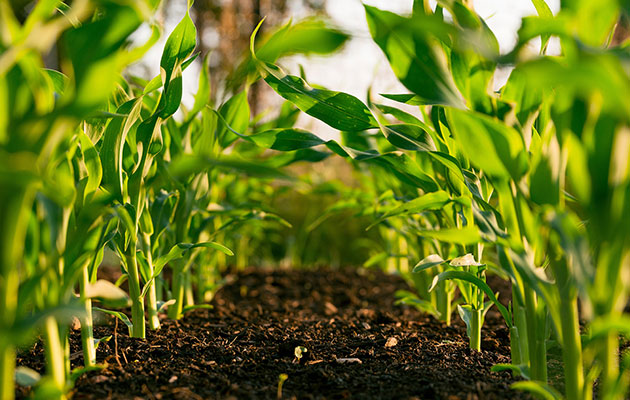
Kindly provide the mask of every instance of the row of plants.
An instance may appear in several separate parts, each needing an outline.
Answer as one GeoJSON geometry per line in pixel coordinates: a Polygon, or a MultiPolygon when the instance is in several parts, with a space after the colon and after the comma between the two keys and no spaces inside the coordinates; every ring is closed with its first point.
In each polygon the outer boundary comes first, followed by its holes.
{"type": "MultiPolygon", "coordinates": [[[[195,27],[188,12],[167,38],[160,61],[160,73],[150,81],[124,74],[125,68],[138,60],[159,40],[161,29],[152,18],[159,5],[159,0],[134,1],[82,0],[68,4],[57,0],[40,0],[21,21],[9,2],[0,3],[0,223],[2,234],[0,273],[0,399],[14,398],[15,382],[35,387],[36,398],[64,398],[76,378],[85,372],[103,367],[96,364],[96,350],[102,339],[93,336],[93,313],[107,313],[123,321],[133,338],[145,339],[146,329],[160,329],[160,312],[178,320],[187,311],[207,305],[220,283],[222,269],[230,263],[243,267],[274,256],[252,253],[268,240],[266,235],[290,224],[269,209],[279,181],[296,182],[283,168],[298,161],[319,161],[326,155],[314,150],[293,151],[285,145],[282,153],[270,154],[263,148],[238,136],[254,132],[261,141],[293,125],[300,111],[287,102],[276,115],[250,117],[246,90],[254,82],[255,66],[247,60],[237,67],[224,91],[231,94],[220,100],[210,86],[208,58],[204,58],[194,103],[188,110],[181,105],[184,70],[197,60],[195,27]],[[16,364],[16,352],[39,335],[45,347],[46,375],[16,364]],[[80,320],[84,366],[71,370],[69,332],[72,319],[80,320]],[[107,252],[118,256],[123,273],[115,284],[98,277],[98,270],[107,252]],[[143,24],[149,24],[153,33],[147,42],[133,48],[131,35],[143,24]],[[59,70],[45,68],[44,58],[52,52],[59,61],[59,70]]],[[[306,20],[278,28],[262,43],[259,55],[270,62],[293,53],[329,53],[343,44],[349,36],[318,20],[306,20]]]]}
{"type": "MultiPolygon", "coordinates": [[[[374,215],[388,246],[368,260],[368,264],[383,263],[404,273],[418,287],[418,293],[400,293],[400,300],[430,312],[449,323],[453,304],[467,327],[471,348],[479,350],[483,319],[490,306],[496,306],[510,329],[512,364],[495,366],[528,378],[513,385],[546,398],[591,399],[596,385],[598,398],[624,398],[630,382],[627,357],[620,349],[620,336],[630,334],[630,321],[624,309],[628,299],[627,275],[630,257],[630,108],[629,45],[619,35],[630,9],[627,2],[611,0],[606,2],[564,1],[556,16],[543,0],[532,1],[539,15],[523,19],[515,49],[500,55],[497,41],[485,21],[476,14],[470,1],[442,0],[433,8],[427,1],[414,1],[413,15],[405,16],[364,6],[372,38],[385,54],[396,76],[411,93],[380,95],[397,102],[418,106],[420,118],[395,107],[377,103],[369,92],[367,104],[350,95],[312,85],[259,57],[252,38],[251,57],[268,86],[306,113],[341,131],[341,141],[326,141],[309,132],[291,130],[277,131],[275,139],[291,134],[295,140],[291,149],[324,146],[337,155],[345,157],[371,177],[363,182],[374,196],[359,208],[374,215]],[[548,384],[547,348],[553,344],[563,350],[564,394],[548,384]],[[503,306],[485,280],[490,269],[512,281],[512,300],[508,307],[503,306]],[[495,91],[491,85],[497,67],[513,68],[505,85],[495,91]],[[557,55],[547,55],[551,38],[558,41],[562,51],[557,55]],[[419,261],[409,269],[410,256],[419,261]],[[530,50],[538,42],[538,55],[530,50]],[[462,296],[455,303],[456,288],[462,296]]],[[[282,147],[253,134],[246,139],[279,151],[282,147]]]]}
{"type": "Polygon", "coordinates": [[[0,223],[2,227],[0,371],[0,398],[13,398],[14,376],[22,383],[36,383],[41,398],[62,398],[78,375],[95,366],[96,340],[92,333],[93,300],[100,302],[98,309],[125,321],[133,337],[144,338],[147,327],[158,330],[163,309],[174,319],[210,300],[229,256],[235,253],[235,265],[247,266],[274,230],[288,223],[268,207],[283,181],[299,183],[282,168],[299,161],[318,162],[337,154],[349,161],[357,173],[360,189],[332,183],[314,187],[313,192],[343,195],[298,234],[290,251],[296,261],[307,252],[312,231],[327,218],[344,212],[372,219],[369,238],[359,245],[371,251],[365,265],[378,265],[404,275],[418,291],[399,293],[399,299],[450,323],[453,308],[467,325],[471,348],[480,350],[483,319],[492,306],[497,307],[510,331],[512,364],[496,366],[527,378],[514,386],[546,398],[591,399],[596,382],[599,398],[623,398],[630,383],[626,358],[620,354],[619,335],[630,334],[630,320],[623,312],[628,292],[623,280],[630,262],[630,165],[628,45],[614,40],[619,18],[630,11],[626,1],[565,1],[555,17],[543,0],[533,0],[539,16],[524,18],[515,50],[501,56],[495,36],[467,1],[414,2],[413,15],[404,16],[365,6],[371,36],[388,59],[396,76],[410,93],[381,95],[385,98],[419,107],[416,116],[380,101],[369,92],[366,103],[350,95],[307,84],[305,76],[288,76],[276,61],[292,53],[329,53],[343,44],[348,36],[315,20],[282,27],[260,42],[252,35],[251,55],[237,67],[226,85],[232,95],[219,101],[210,86],[206,59],[192,109],[181,107],[182,73],[195,59],[196,30],[188,14],[168,37],[160,63],[160,74],[150,81],[120,75],[127,65],[139,59],[159,38],[159,26],[145,46],[130,48],[129,36],[155,12],[158,1],[81,1],[67,5],[60,1],[39,1],[24,21],[19,21],[8,4],[0,4],[0,99],[0,223]],[[250,117],[246,88],[261,78],[286,100],[278,115],[250,117]],[[39,333],[45,343],[47,372],[44,378],[22,367],[15,369],[15,350],[39,333]],[[77,315],[81,322],[85,367],[70,371],[67,325],[77,315]],[[565,381],[563,396],[547,382],[547,348],[556,345],[562,349],[565,381]],[[332,141],[293,127],[300,110],[340,131],[340,140],[332,141]],[[96,278],[105,250],[118,254],[124,273],[115,285],[96,278]],[[489,270],[512,281],[512,301],[506,308],[485,281],[489,270]],[[507,83],[496,92],[492,86],[497,67],[513,67],[507,83]],[[43,58],[56,43],[61,70],[44,69],[43,58]],[[558,38],[562,53],[546,55],[550,38],[558,38]],[[540,51],[534,56],[529,49],[534,38],[540,38],[540,51]],[[119,310],[131,305],[131,318],[119,310]],[[126,281],[128,293],[119,288],[126,281]]]}

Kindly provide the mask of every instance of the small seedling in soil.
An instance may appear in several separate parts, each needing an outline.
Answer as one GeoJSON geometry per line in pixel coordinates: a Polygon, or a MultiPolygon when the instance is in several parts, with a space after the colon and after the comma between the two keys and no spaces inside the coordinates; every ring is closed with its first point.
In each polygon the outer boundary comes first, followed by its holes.
{"type": "Polygon", "coordinates": [[[294,352],[295,358],[293,362],[295,363],[299,363],[304,355],[304,353],[308,352],[308,350],[306,347],[302,346],[297,346],[296,348],[295,346],[294,352]]]}
{"type": "MultiPolygon", "coordinates": [[[[288,375],[283,373],[279,375],[278,385],[277,392],[277,399],[281,399],[282,397],[282,389],[284,382],[288,379],[288,375]]],[[[296,349],[296,354],[297,352],[297,347],[296,349]]]]}

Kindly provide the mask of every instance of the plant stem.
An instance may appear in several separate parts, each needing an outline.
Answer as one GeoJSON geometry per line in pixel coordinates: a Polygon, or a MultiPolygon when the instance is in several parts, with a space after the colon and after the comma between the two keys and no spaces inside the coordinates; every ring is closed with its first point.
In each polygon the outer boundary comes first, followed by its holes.
{"type": "MultiPolygon", "coordinates": [[[[156,330],[160,328],[160,324],[157,307],[157,297],[155,279],[153,279],[149,284],[147,295],[147,311],[150,330],[156,330]]],[[[143,237],[145,253],[150,275],[153,275],[154,271],[151,248],[150,235],[144,234],[143,237]]]]}
{"type": "Polygon", "coordinates": [[[539,329],[545,329],[545,325],[540,326],[537,309],[537,300],[534,292],[531,288],[526,287],[524,292],[527,324],[527,336],[529,353],[531,377],[533,381],[547,382],[546,353],[546,345],[538,340],[537,333],[539,329]]]}
{"type": "Polygon", "coordinates": [[[59,326],[55,318],[50,316],[45,319],[45,329],[44,333],[46,362],[48,374],[51,376],[56,387],[63,393],[66,382],[66,373],[64,350],[59,334],[59,326]]]}
{"type": "Polygon", "coordinates": [[[483,324],[483,310],[473,310],[471,325],[470,346],[472,350],[481,351],[481,328],[483,324]]]}
{"type": "Polygon", "coordinates": [[[133,326],[132,333],[132,337],[145,339],[145,334],[144,302],[141,295],[139,276],[136,254],[136,243],[132,240],[127,251],[125,257],[128,276],[130,296],[132,301],[132,320],[133,326]]]}
{"type": "Polygon", "coordinates": [[[514,324],[510,329],[510,339],[511,361],[512,365],[519,365],[523,364],[522,358],[521,345],[520,337],[518,327],[514,324]]]}
{"type": "Polygon", "coordinates": [[[579,327],[577,300],[576,296],[569,298],[561,296],[560,305],[562,311],[560,314],[563,345],[563,353],[565,384],[565,395],[567,399],[584,399],[584,377],[582,355],[582,348],[579,327]]]}
{"type": "Polygon", "coordinates": [[[444,321],[448,327],[451,322],[452,306],[452,293],[449,291],[447,291],[446,282],[442,282],[437,285],[436,291],[437,297],[437,308],[441,315],[440,320],[444,321]]]}
{"type": "Polygon", "coordinates": [[[184,291],[184,281],[185,279],[182,272],[180,268],[173,268],[172,295],[175,300],[175,303],[168,307],[168,317],[171,319],[177,319],[181,318],[181,314],[183,309],[184,291]]]}
{"type": "Polygon", "coordinates": [[[518,352],[520,356],[519,359],[519,364],[529,364],[530,360],[529,351],[529,344],[527,332],[527,322],[524,305],[520,302],[517,292],[518,289],[514,283],[512,287],[513,311],[514,325],[517,330],[519,348],[518,352]]]}
{"type": "Polygon", "coordinates": [[[86,263],[82,270],[82,276],[80,282],[80,293],[81,299],[84,305],[85,315],[81,320],[81,330],[82,346],[84,361],[84,365],[87,367],[96,365],[96,352],[94,344],[93,335],[92,300],[86,296],[86,291],[89,284],[89,273],[88,269],[89,263],[86,263]]]}
{"type": "Polygon", "coordinates": [[[10,400],[14,398],[14,382],[16,350],[12,338],[11,332],[16,320],[18,292],[20,280],[19,269],[23,259],[23,253],[29,209],[33,201],[34,191],[23,187],[16,187],[10,183],[2,182],[0,188],[0,235],[2,239],[0,243],[0,398],[10,400]]]}

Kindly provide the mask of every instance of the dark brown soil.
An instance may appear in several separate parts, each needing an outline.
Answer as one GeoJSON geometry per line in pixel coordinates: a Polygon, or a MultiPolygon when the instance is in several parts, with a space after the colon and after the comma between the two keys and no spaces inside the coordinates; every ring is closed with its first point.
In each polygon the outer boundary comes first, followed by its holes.
{"type": "MultiPolygon", "coordinates": [[[[95,337],[115,335],[115,339],[101,345],[98,350],[98,361],[107,365],[103,370],[86,373],[77,380],[73,395],[73,399],[134,399],[277,398],[279,374],[286,374],[288,378],[282,387],[282,398],[441,399],[516,399],[528,397],[509,388],[514,379],[509,372],[490,373],[491,365],[509,362],[508,331],[497,313],[490,311],[483,332],[482,352],[474,352],[468,348],[465,327],[459,321],[449,327],[412,309],[393,305],[395,290],[407,288],[402,279],[370,270],[319,271],[249,270],[238,274],[215,296],[213,310],[196,310],[180,321],[164,320],[162,329],[157,332],[148,331],[146,341],[128,338],[125,325],[96,327],[95,337]],[[296,346],[303,346],[308,350],[298,362],[295,356],[296,346]],[[355,361],[342,363],[343,358],[355,361]]],[[[31,350],[19,356],[18,363],[43,372],[42,345],[36,344],[31,350]]],[[[72,332],[73,365],[82,365],[79,332],[72,332]]],[[[27,395],[26,389],[19,389],[19,398],[27,395]]]]}

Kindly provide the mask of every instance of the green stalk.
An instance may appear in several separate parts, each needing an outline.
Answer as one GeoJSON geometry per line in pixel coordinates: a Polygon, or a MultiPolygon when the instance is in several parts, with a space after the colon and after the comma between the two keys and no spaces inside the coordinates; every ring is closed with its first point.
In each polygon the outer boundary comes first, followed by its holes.
{"type": "Polygon", "coordinates": [[[561,296],[560,303],[561,310],[560,314],[563,345],[563,353],[565,384],[565,395],[567,399],[585,399],[584,384],[584,376],[582,354],[582,348],[579,327],[577,300],[576,295],[571,298],[561,296]]]}
{"type": "Polygon", "coordinates": [[[15,347],[11,341],[11,337],[9,331],[14,322],[17,304],[19,281],[19,275],[17,269],[7,269],[0,280],[0,293],[2,297],[0,300],[0,309],[3,311],[0,315],[0,326],[2,331],[0,335],[0,398],[10,400],[14,398],[14,377],[16,352],[15,347]]]}
{"type": "Polygon", "coordinates": [[[184,282],[182,282],[184,279],[182,271],[178,268],[173,268],[172,293],[173,297],[176,302],[168,307],[168,317],[171,319],[180,319],[183,308],[184,292],[184,282]]]}
{"type": "Polygon", "coordinates": [[[186,291],[186,273],[190,271],[190,268],[196,256],[196,252],[193,252],[183,267],[175,267],[173,271],[172,293],[176,303],[171,305],[168,308],[168,316],[172,319],[179,319],[182,317],[186,291]]]}
{"type": "Polygon", "coordinates": [[[81,332],[82,346],[84,361],[84,365],[87,367],[96,365],[96,352],[94,344],[93,335],[92,300],[86,296],[86,291],[89,284],[89,274],[88,269],[89,263],[86,263],[82,270],[82,276],[80,282],[80,294],[82,302],[84,305],[85,315],[81,320],[81,332]]]}
{"type": "Polygon", "coordinates": [[[537,335],[538,329],[544,329],[545,325],[540,326],[537,309],[537,300],[534,292],[530,287],[525,287],[524,295],[525,299],[525,311],[527,326],[527,335],[529,354],[531,378],[536,381],[547,382],[546,353],[546,347],[544,343],[540,343],[537,335]]]}
{"type": "Polygon", "coordinates": [[[523,364],[521,348],[521,343],[518,326],[514,325],[510,329],[510,340],[511,362],[512,364],[517,365],[523,364]]]}
{"type": "MultiPolygon", "coordinates": [[[[149,325],[150,329],[155,330],[159,329],[161,325],[160,324],[157,307],[157,295],[155,282],[155,278],[149,284],[147,295],[147,310],[149,325]]],[[[145,255],[150,274],[153,275],[154,271],[151,248],[150,235],[146,234],[143,234],[144,247],[146,253],[145,255]]]]}
{"type": "MultiPolygon", "coordinates": [[[[62,394],[64,391],[66,380],[66,373],[64,350],[59,333],[59,326],[55,318],[51,316],[48,316],[45,321],[44,339],[45,343],[45,354],[47,370],[48,374],[52,377],[54,384],[62,394]]],[[[65,398],[65,396],[61,396],[61,398],[65,398]]]]}
{"type": "Polygon", "coordinates": [[[0,188],[0,233],[2,240],[0,244],[0,375],[0,398],[10,400],[14,398],[14,389],[15,361],[16,353],[15,346],[12,342],[10,332],[15,323],[17,310],[17,303],[20,279],[18,267],[22,263],[24,240],[26,231],[28,211],[33,201],[34,191],[27,189],[13,186],[10,182],[1,182],[2,185],[9,184],[0,188]]]}
{"type": "Polygon", "coordinates": [[[132,240],[125,255],[129,286],[130,295],[132,302],[132,322],[133,326],[132,333],[132,337],[144,339],[146,333],[144,313],[144,302],[141,295],[140,281],[136,255],[136,243],[132,240]]]}
{"type": "Polygon", "coordinates": [[[451,323],[452,305],[452,298],[453,294],[449,291],[446,290],[446,282],[440,282],[436,288],[436,292],[437,308],[441,315],[440,320],[444,321],[448,327],[451,323]]]}
{"type": "Polygon", "coordinates": [[[185,293],[184,304],[188,306],[189,305],[194,305],[195,303],[194,299],[194,295],[192,283],[192,273],[189,269],[184,272],[185,276],[185,293]]]}
{"type": "MultiPolygon", "coordinates": [[[[516,333],[518,336],[518,342],[519,364],[530,364],[529,347],[529,343],[527,333],[527,319],[524,306],[519,299],[517,291],[518,289],[514,283],[512,289],[513,312],[514,326],[516,329],[516,333]]],[[[512,337],[511,342],[512,344],[512,337]]]]}
{"type": "Polygon", "coordinates": [[[473,313],[471,323],[471,332],[469,340],[471,349],[478,351],[482,350],[481,349],[481,330],[483,323],[483,310],[473,310],[473,313]]]}

